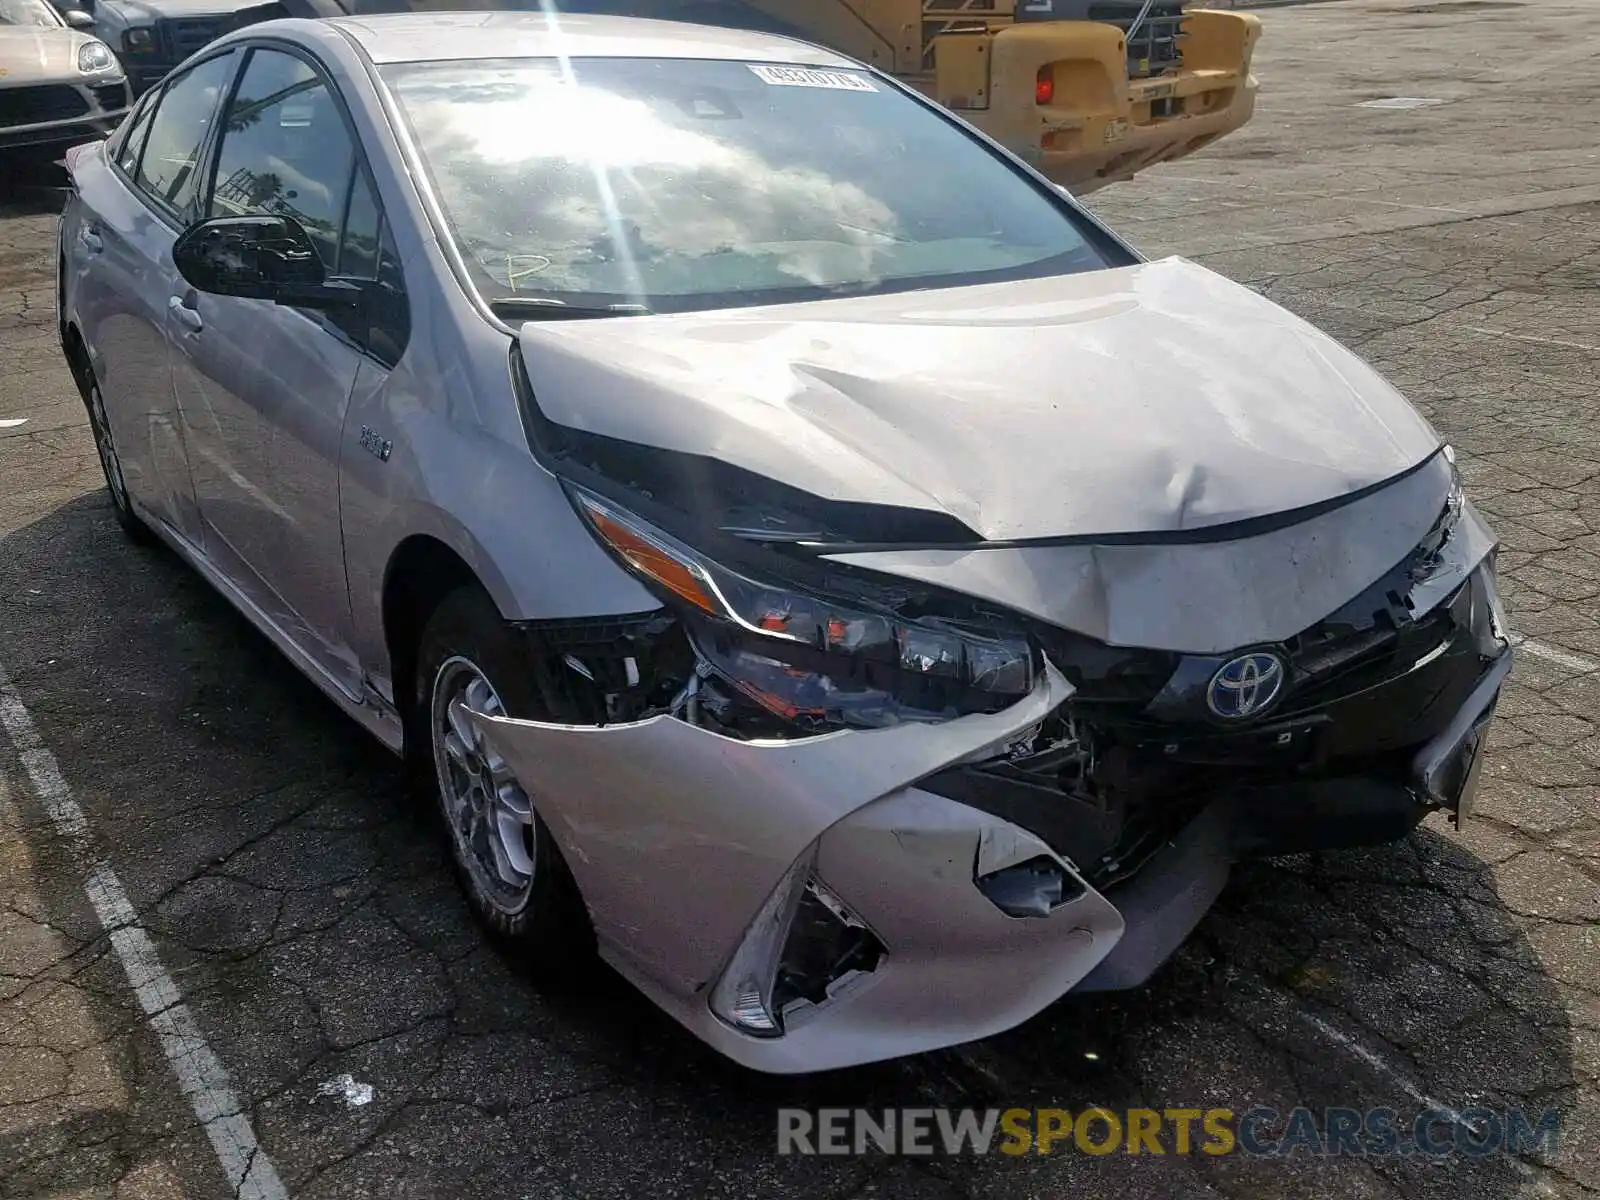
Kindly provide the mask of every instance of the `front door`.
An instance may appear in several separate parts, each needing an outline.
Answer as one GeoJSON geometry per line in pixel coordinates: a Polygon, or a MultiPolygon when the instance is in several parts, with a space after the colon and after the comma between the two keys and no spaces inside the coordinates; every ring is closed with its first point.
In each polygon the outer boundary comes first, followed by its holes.
{"type": "MultiPolygon", "coordinates": [[[[208,556],[352,697],[360,697],[361,672],[349,647],[349,607],[339,512],[339,468],[344,420],[364,353],[333,314],[199,292],[184,285],[169,298],[175,385],[186,428],[208,556]]],[[[303,225],[323,255],[329,275],[338,274],[354,181],[365,187],[350,131],[326,79],[305,59],[282,48],[251,48],[222,124],[206,216],[272,214],[291,217],[303,225]]]]}

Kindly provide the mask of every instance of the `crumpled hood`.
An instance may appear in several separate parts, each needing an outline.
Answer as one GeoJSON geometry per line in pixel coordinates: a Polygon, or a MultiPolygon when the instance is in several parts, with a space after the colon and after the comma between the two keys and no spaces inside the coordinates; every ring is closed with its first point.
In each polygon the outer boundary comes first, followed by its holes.
{"type": "Polygon", "coordinates": [[[103,72],[91,77],[77,70],[77,54],[80,46],[96,39],[87,33],[67,28],[0,25],[0,88],[38,82],[103,82],[123,77],[120,70],[103,72]]]}
{"type": "Polygon", "coordinates": [[[1122,269],[1003,284],[700,314],[527,324],[520,333],[521,351],[539,410],[556,424],[663,449],[709,456],[826,498],[944,512],[989,540],[1198,530],[1334,500],[1393,478],[1427,459],[1441,444],[1433,428],[1370,367],[1330,338],[1259,295],[1184,259],[1169,259],[1122,269]]]}

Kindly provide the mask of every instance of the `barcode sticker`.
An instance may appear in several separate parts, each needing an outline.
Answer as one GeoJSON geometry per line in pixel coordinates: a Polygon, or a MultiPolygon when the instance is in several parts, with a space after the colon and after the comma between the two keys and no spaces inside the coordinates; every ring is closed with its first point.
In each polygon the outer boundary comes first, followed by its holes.
{"type": "Polygon", "coordinates": [[[750,65],[750,70],[765,82],[774,86],[804,87],[861,92],[877,92],[877,87],[864,75],[848,72],[789,66],[761,65],[750,65]]]}

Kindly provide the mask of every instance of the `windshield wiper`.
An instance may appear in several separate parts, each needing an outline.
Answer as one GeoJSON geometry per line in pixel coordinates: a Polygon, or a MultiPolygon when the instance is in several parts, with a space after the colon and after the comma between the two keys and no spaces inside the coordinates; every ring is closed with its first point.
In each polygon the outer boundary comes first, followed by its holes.
{"type": "Polygon", "coordinates": [[[553,298],[518,296],[492,297],[488,302],[492,310],[528,320],[586,319],[644,315],[650,315],[652,310],[640,304],[614,304],[602,306],[578,306],[553,298]]]}

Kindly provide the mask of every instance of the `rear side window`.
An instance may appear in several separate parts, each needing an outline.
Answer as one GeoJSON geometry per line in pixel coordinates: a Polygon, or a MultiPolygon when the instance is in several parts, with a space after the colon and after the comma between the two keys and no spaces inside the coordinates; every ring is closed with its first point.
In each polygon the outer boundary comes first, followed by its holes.
{"type": "Polygon", "coordinates": [[[111,146],[117,166],[131,178],[137,169],[140,152],[145,140],[158,98],[153,94],[148,101],[141,104],[131,120],[127,122],[115,136],[111,146]]]}
{"type": "Polygon", "coordinates": [[[298,220],[316,244],[329,273],[338,270],[340,230],[354,162],[354,145],[339,108],[322,78],[302,58],[276,50],[258,49],[251,54],[232,102],[221,142],[209,216],[282,215],[298,220]]]}
{"type": "Polygon", "coordinates": [[[230,77],[235,57],[231,51],[201,63],[182,76],[167,84],[156,106],[135,180],[137,186],[163,207],[182,215],[196,198],[201,152],[217,111],[219,98],[230,77]]]}

